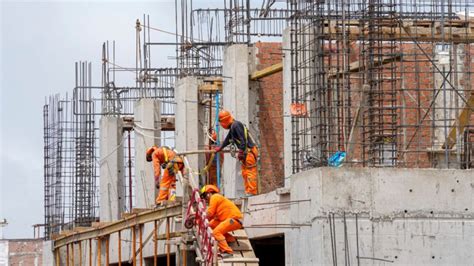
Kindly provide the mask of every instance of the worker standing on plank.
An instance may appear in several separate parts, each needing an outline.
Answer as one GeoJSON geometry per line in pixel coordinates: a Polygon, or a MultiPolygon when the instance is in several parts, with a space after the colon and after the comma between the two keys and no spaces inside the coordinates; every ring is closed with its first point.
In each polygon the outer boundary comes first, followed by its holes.
{"type": "MultiPolygon", "coordinates": [[[[217,155],[213,154],[206,153],[206,167],[208,167],[207,172],[207,184],[217,185],[217,155]]],[[[217,134],[216,134],[214,130],[210,136],[211,140],[211,144],[208,149],[214,149],[219,146],[216,145],[217,138],[217,134]]],[[[220,154],[219,159],[220,168],[218,169],[222,169],[224,158],[223,154],[220,154]]]]}
{"type": "Polygon", "coordinates": [[[233,255],[233,251],[228,244],[236,241],[235,237],[234,237],[228,233],[242,228],[242,223],[241,219],[243,218],[242,214],[236,205],[231,201],[225,197],[219,194],[219,189],[213,185],[206,185],[201,188],[200,194],[201,198],[206,200],[208,204],[207,217],[209,221],[209,225],[213,230],[213,235],[217,242],[222,257],[228,257],[233,255]]]}
{"type": "Polygon", "coordinates": [[[244,182],[245,192],[246,196],[256,195],[258,192],[258,180],[257,182],[258,174],[257,167],[258,149],[255,143],[251,137],[246,126],[244,126],[241,122],[234,119],[230,112],[223,110],[219,112],[219,122],[222,127],[229,130],[228,134],[220,147],[214,148],[217,153],[230,144],[232,144],[236,146],[238,150],[238,158],[241,163],[241,171],[244,182]]]}
{"type": "Polygon", "coordinates": [[[174,195],[169,191],[176,188],[176,172],[184,170],[184,164],[182,158],[176,155],[176,153],[167,147],[161,147],[153,146],[146,150],[146,160],[149,162],[153,161],[154,175],[155,185],[159,190],[159,194],[155,201],[156,204],[161,204],[167,200],[175,201],[174,195]],[[161,173],[161,169],[163,169],[163,176],[160,180],[161,173]]]}

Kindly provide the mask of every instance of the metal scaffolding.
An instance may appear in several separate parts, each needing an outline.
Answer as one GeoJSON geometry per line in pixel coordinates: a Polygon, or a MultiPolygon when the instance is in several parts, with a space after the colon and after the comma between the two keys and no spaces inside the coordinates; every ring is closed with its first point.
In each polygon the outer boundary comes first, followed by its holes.
{"type": "Polygon", "coordinates": [[[293,171],[297,172],[313,167],[328,165],[331,156],[339,151],[346,152],[345,164],[356,166],[383,167],[429,167],[462,168],[471,167],[473,161],[465,161],[472,156],[471,132],[474,122],[468,117],[473,109],[473,88],[474,18],[468,16],[474,7],[472,2],[464,0],[439,0],[435,1],[413,0],[360,0],[298,1],[291,1],[291,63],[292,127],[293,171]]]}

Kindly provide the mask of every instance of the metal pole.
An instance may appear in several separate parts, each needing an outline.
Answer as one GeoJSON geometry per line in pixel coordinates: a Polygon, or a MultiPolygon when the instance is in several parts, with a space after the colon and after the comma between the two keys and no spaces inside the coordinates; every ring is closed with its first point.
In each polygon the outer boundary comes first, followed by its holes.
{"type": "Polygon", "coordinates": [[[128,159],[129,181],[129,209],[131,213],[131,211],[133,207],[132,192],[132,172],[131,147],[131,130],[129,130],[128,133],[128,159]]]}
{"type": "Polygon", "coordinates": [[[97,255],[98,265],[100,266],[101,264],[101,239],[100,236],[97,240],[97,255]]]}
{"type": "Polygon", "coordinates": [[[170,219],[168,216],[166,219],[166,236],[167,254],[167,266],[170,266],[170,233],[170,219]]]}
{"type": "Polygon", "coordinates": [[[56,266],[60,266],[60,255],[59,248],[57,248],[55,249],[56,257],[56,266]]]}
{"type": "Polygon", "coordinates": [[[89,239],[89,266],[92,266],[92,239],[89,239]]]}
{"type": "Polygon", "coordinates": [[[118,266],[121,266],[122,257],[121,254],[121,231],[118,231],[118,266]]]}
{"type": "Polygon", "coordinates": [[[69,244],[67,244],[66,247],[66,266],[69,266],[69,244]]]}
{"type": "Polygon", "coordinates": [[[79,265],[82,265],[82,242],[79,242],[79,265]]]}
{"type": "Polygon", "coordinates": [[[137,226],[139,227],[139,241],[140,257],[140,266],[144,265],[143,264],[143,243],[142,238],[143,228],[142,230],[143,226],[141,225],[137,226]]]}
{"type": "Polygon", "coordinates": [[[106,245],[105,243],[106,247],[105,247],[106,249],[106,266],[110,265],[109,264],[109,240],[110,236],[106,236],[106,245]]]}
{"type": "Polygon", "coordinates": [[[72,266],[76,265],[75,264],[74,257],[75,257],[74,252],[74,243],[72,243],[71,246],[71,258],[72,266]]]}
{"type": "Polygon", "coordinates": [[[157,254],[158,250],[157,241],[157,222],[155,219],[154,224],[154,266],[157,266],[157,254]]]}
{"type": "Polygon", "coordinates": [[[135,255],[136,251],[136,231],[134,226],[131,227],[132,233],[132,262],[133,266],[136,266],[136,256],[135,258],[136,254],[135,255]]]}

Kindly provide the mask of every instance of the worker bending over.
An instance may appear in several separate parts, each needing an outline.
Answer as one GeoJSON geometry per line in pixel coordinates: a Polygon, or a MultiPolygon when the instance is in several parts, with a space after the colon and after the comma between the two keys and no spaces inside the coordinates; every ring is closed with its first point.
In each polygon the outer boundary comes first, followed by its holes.
{"type": "Polygon", "coordinates": [[[258,193],[257,180],[258,176],[257,165],[258,149],[255,143],[252,139],[248,131],[247,127],[243,125],[240,121],[235,120],[231,114],[225,110],[219,111],[219,122],[222,127],[229,130],[228,134],[220,147],[214,148],[217,153],[230,144],[232,144],[236,146],[238,150],[238,158],[241,163],[241,171],[244,182],[245,192],[246,196],[256,195],[258,193]]]}
{"type": "Polygon", "coordinates": [[[218,243],[219,250],[221,253],[222,257],[227,257],[233,255],[233,250],[229,247],[228,243],[234,242],[237,240],[228,233],[242,228],[242,223],[241,219],[243,218],[242,214],[236,205],[231,201],[225,197],[219,194],[219,189],[213,185],[204,185],[200,192],[201,198],[206,200],[208,206],[207,213],[207,217],[210,222],[209,226],[213,229],[213,235],[218,243]]]}
{"type": "MultiPolygon", "coordinates": [[[[208,167],[207,172],[207,181],[204,183],[209,184],[216,185],[217,187],[217,161],[218,157],[217,154],[211,155],[213,154],[206,153],[206,167],[208,167]]],[[[219,146],[216,145],[217,139],[217,135],[213,130],[210,137],[210,142],[209,148],[210,150],[214,149],[219,146]]],[[[220,174],[223,165],[224,157],[222,153],[221,153],[219,157],[219,172],[220,174]]]]}
{"type": "Polygon", "coordinates": [[[159,194],[155,201],[156,204],[161,204],[167,200],[175,200],[173,195],[170,194],[170,190],[176,188],[176,172],[184,170],[184,164],[182,158],[176,155],[176,153],[169,148],[153,146],[146,150],[146,160],[149,162],[153,161],[154,175],[155,185],[158,190],[159,188],[159,194]],[[160,180],[161,173],[161,169],[163,169],[163,176],[160,180]]]}

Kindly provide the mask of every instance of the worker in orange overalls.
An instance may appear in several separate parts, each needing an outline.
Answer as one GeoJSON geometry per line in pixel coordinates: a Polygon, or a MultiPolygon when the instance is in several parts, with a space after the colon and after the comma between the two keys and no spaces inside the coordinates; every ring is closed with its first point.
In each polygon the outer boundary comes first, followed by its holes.
{"type": "Polygon", "coordinates": [[[200,192],[201,198],[206,200],[208,204],[207,217],[210,222],[209,225],[213,230],[213,235],[217,242],[222,257],[228,257],[233,255],[233,251],[228,244],[236,241],[235,237],[234,237],[228,233],[242,228],[242,223],[241,219],[243,218],[242,214],[236,205],[231,201],[225,197],[219,194],[219,189],[213,185],[204,185],[200,192]]]}
{"type": "Polygon", "coordinates": [[[258,174],[257,167],[258,149],[255,143],[251,137],[246,126],[244,126],[241,122],[234,119],[230,112],[223,110],[219,112],[219,122],[222,127],[229,130],[228,134],[220,147],[214,148],[217,153],[230,144],[235,145],[239,151],[238,152],[238,158],[241,163],[241,170],[244,183],[246,197],[258,194],[258,174]]]}
{"type": "Polygon", "coordinates": [[[146,152],[146,160],[149,162],[153,161],[154,174],[155,184],[159,190],[159,194],[155,201],[156,204],[161,204],[167,200],[175,200],[173,195],[170,192],[171,189],[176,189],[176,172],[184,170],[184,164],[182,158],[176,155],[176,153],[169,148],[162,146],[164,147],[151,146],[146,152]],[[161,169],[163,169],[163,176],[160,180],[161,173],[161,169]]]}
{"type": "MultiPolygon", "coordinates": [[[[206,155],[207,181],[207,184],[217,185],[217,155],[212,155],[208,153],[206,155]],[[212,162],[210,162],[211,160],[212,158],[212,162]]],[[[217,139],[217,135],[215,131],[212,131],[211,136],[210,134],[211,140],[211,144],[209,147],[210,150],[217,148],[215,147],[219,147],[216,144],[217,139]]],[[[224,159],[224,157],[222,153],[221,153],[219,157],[219,159],[220,171],[221,171],[224,159]]]]}

